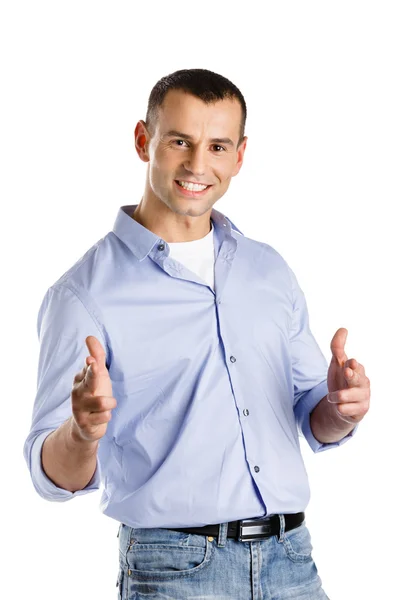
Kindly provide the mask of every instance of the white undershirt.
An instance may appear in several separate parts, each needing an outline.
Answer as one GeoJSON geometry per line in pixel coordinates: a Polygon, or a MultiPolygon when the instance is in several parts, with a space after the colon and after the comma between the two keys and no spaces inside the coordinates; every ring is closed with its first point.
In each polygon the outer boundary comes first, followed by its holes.
{"type": "Polygon", "coordinates": [[[196,274],[202,279],[214,290],[214,247],[213,232],[214,228],[211,220],[211,231],[205,237],[193,241],[172,243],[168,242],[170,249],[170,257],[179,262],[196,274]]]}

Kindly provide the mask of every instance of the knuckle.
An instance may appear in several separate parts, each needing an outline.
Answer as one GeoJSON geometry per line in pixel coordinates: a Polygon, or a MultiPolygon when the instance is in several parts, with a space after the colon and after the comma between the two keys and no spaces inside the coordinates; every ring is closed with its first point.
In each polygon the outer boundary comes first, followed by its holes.
{"type": "Polygon", "coordinates": [[[345,414],[344,407],[340,405],[337,405],[336,408],[336,410],[339,415],[339,416],[343,416],[345,414]]]}
{"type": "Polygon", "coordinates": [[[85,393],[81,387],[76,392],[71,395],[72,401],[72,407],[75,412],[79,413],[83,413],[87,412],[91,410],[89,402],[90,398],[88,397],[87,393],[85,393]]]}
{"type": "Polygon", "coordinates": [[[79,389],[81,387],[82,383],[82,378],[76,377],[73,382],[73,389],[79,389]]]}
{"type": "Polygon", "coordinates": [[[104,411],[108,409],[108,405],[107,400],[106,398],[102,396],[99,396],[94,399],[94,404],[97,411],[104,411]]]}
{"type": "Polygon", "coordinates": [[[73,410],[79,410],[80,408],[80,403],[79,396],[77,392],[77,390],[73,390],[71,394],[71,405],[73,410]]]}
{"type": "Polygon", "coordinates": [[[74,413],[74,417],[76,422],[80,428],[84,428],[86,423],[86,420],[81,412],[76,412],[78,413],[74,413]]]}
{"type": "Polygon", "coordinates": [[[112,399],[111,398],[106,396],[102,396],[101,399],[101,404],[104,410],[106,410],[110,409],[110,403],[112,399]]]}
{"type": "Polygon", "coordinates": [[[116,407],[116,401],[114,397],[110,397],[104,396],[100,398],[100,402],[99,406],[100,410],[107,411],[109,411],[116,407]]]}
{"type": "Polygon", "coordinates": [[[82,388],[80,385],[76,385],[72,390],[71,395],[71,397],[73,405],[80,406],[82,401],[82,388]]]}

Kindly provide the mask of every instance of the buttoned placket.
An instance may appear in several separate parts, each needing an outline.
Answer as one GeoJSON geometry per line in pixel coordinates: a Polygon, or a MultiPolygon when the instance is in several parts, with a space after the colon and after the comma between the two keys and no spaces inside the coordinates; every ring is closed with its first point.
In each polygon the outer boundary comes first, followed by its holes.
{"type": "Polygon", "coordinates": [[[240,425],[243,431],[245,442],[247,459],[252,470],[253,476],[257,482],[257,478],[254,474],[260,473],[260,467],[253,458],[253,452],[246,432],[251,425],[251,420],[247,419],[250,414],[249,408],[240,408],[240,387],[237,381],[237,357],[229,351],[229,343],[225,345],[225,340],[228,336],[224,335],[224,317],[222,293],[230,273],[236,250],[237,242],[234,238],[230,237],[224,236],[218,254],[216,252],[215,267],[215,291],[209,286],[199,277],[180,263],[167,255],[167,243],[161,238],[156,246],[156,252],[152,257],[170,276],[189,281],[195,282],[200,284],[206,286],[215,297],[216,310],[221,336],[222,342],[224,346],[227,367],[231,384],[232,394],[236,405],[239,410],[239,414],[243,414],[244,418],[240,418],[240,425]]]}

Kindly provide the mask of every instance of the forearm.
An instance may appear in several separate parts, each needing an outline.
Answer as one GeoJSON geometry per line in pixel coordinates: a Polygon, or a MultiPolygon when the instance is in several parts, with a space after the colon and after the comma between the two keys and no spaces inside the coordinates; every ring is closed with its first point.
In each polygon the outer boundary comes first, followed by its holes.
{"type": "Polygon", "coordinates": [[[96,470],[98,441],[90,442],[79,439],[73,430],[71,417],[56,430],[51,433],[44,441],[41,454],[42,466],[47,476],[57,486],[72,492],[85,488],[92,478],[96,470]]]}
{"type": "Polygon", "coordinates": [[[356,424],[350,424],[343,420],[337,413],[335,404],[328,402],[326,395],[318,404],[311,413],[310,418],[310,425],[314,436],[320,443],[328,443],[337,442],[350,433],[354,428],[356,424]]]}

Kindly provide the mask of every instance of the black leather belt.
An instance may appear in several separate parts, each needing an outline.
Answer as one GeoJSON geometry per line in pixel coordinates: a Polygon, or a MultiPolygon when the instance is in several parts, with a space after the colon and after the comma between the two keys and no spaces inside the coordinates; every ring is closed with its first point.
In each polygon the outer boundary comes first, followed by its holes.
{"type": "MultiPolygon", "coordinates": [[[[227,537],[234,538],[238,541],[245,542],[268,538],[274,535],[280,536],[280,522],[279,515],[276,514],[262,519],[248,519],[231,522],[228,522],[227,537]]],[[[185,528],[168,528],[176,531],[209,536],[218,537],[220,525],[218,524],[201,527],[185,528]]],[[[305,518],[305,512],[301,512],[293,514],[283,514],[285,522],[285,531],[291,530],[301,525],[305,518]]]]}

